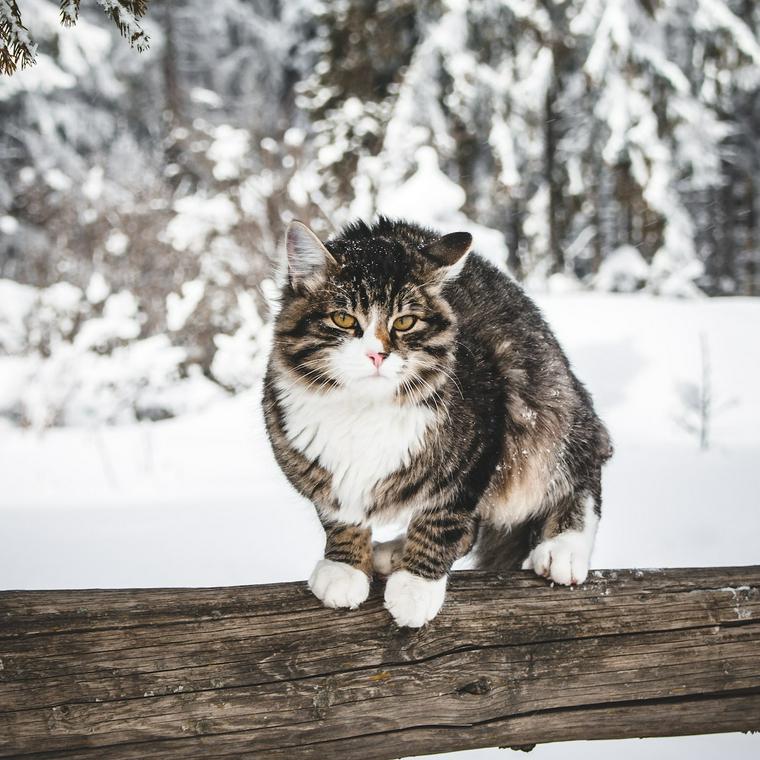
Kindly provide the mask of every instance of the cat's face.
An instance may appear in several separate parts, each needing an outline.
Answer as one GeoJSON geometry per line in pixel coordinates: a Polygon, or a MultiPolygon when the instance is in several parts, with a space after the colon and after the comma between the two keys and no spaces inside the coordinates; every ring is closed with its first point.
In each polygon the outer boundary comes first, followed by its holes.
{"type": "Polygon", "coordinates": [[[354,398],[395,397],[417,402],[440,390],[449,376],[455,344],[456,327],[453,313],[442,294],[443,283],[457,273],[472,242],[467,233],[455,233],[436,240],[423,230],[411,235],[408,227],[399,235],[391,222],[382,221],[374,227],[356,226],[324,245],[306,226],[294,221],[289,227],[287,241],[289,275],[275,329],[275,350],[281,365],[292,382],[319,392],[346,391],[354,398]]]}

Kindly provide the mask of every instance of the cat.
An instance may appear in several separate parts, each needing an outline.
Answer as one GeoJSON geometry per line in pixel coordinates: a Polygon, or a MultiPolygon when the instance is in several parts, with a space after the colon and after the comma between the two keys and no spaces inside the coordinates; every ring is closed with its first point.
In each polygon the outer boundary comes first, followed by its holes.
{"type": "Polygon", "coordinates": [[[524,567],[559,584],[579,584],[585,580],[601,510],[601,468],[612,452],[609,435],[593,408],[590,395],[574,375],[563,351],[535,305],[514,281],[471,250],[472,236],[464,231],[442,235],[412,223],[382,218],[371,225],[358,221],[324,244],[308,226],[293,220],[286,232],[287,274],[282,290],[262,399],[268,434],[277,462],[294,487],[315,505],[326,534],[326,548],[309,581],[310,590],[328,607],[354,609],[367,598],[373,571],[386,576],[384,603],[398,626],[420,627],[435,617],[443,603],[451,564],[474,548],[477,566],[498,570],[524,567]],[[372,526],[408,519],[406,534],[393,542],[372,545],[372,526]]]}

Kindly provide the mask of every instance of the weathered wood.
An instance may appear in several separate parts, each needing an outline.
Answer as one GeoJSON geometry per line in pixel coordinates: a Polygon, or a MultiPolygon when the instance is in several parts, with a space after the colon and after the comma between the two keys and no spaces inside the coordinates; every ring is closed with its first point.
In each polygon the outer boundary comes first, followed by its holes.
{"type": "Polygon", "coordinates": [[[596,572],[580,589],[554,588],[524,571],[501,576],[473,572],[454,574],[443,612],[423,630],[398,630],[383,608],[380,585],[361,610],[339,612],[322,608],[302,583],[229,588],[0,593],[0,756],[75,758],[215,757],[282,758],[360,757],[371,760],[495,745],[511,746],[565,740],[760,730],[760,567],[596,572]]]}

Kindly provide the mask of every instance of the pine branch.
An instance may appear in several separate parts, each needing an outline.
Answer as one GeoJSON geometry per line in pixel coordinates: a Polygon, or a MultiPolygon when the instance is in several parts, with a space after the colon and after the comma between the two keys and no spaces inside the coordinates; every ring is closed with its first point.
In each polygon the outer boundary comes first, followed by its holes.
{"type": "Polygon", "coordinates": [[[80,0],[60,0],[60,4],[61,24],[68,27],[73,26],[77,21],[79,17],[79,12],[80,0]]]}
{"type": "Polygon", "coordinates": [[[10,75],[16,71],[19,66],[23,68],[34,64],[37,49],[22,21],[16,0],[0,0],[0,72],[10,75]]]}
{"type": "Polygon", "coordinates": [[[128,40],[131,46],[142,52],[149,47],[149,38],[138,21],[146,12],[149,0],[97,0],[107,15],[113,20],[123,37],[128,40]]]}
{"type": "MultiPolygon", "coordinates": [[[[37,47],[22,22],[21,16],[16,0],[0,0],[0,73],[11,75],[19,68],[32,65],[35,61],[37,47]]],[[[97,0],[111,20],[115,23],[122,36],[128,40],[131,46],[142,52],[149,47],[149,38],[138,20],[147,12],[149,0],[97,0]]],[[[60,18],[62,26],[71,27],[79,20],[80,0],[60,0],[60,18]]]]}

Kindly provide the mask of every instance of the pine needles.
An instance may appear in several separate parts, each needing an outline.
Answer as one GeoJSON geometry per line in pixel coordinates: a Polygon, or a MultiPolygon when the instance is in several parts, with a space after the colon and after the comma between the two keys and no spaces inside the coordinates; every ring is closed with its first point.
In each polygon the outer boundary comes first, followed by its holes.
{"type": "Polygon", "coordinates": [[[60,5],[61,25],[68,27],[72,26],[77,22],[79,15],[79,10],[80,0],[60,0],[60,5]]]}
{"type": "Polygon", "coordinates": [[[123,37],[129,41],[131,47],[135,47],[140,53],[149,47],[149,38],[138,21],[147,11],[148,0],[97,0],[107,14],[116,25],[123,37]]]}
{"type": "Polygon", "coordinates": [[[10,75],[16,70],[19,65],[23,67],[31,65],[35,62],[36,52],[36,47],[22,21],[20,12],[16,0],[0,0],[0,72],[10,75]]]}
{"type": "MultiPolygon", "coordinates": [[[[22,20],[21,14],[16,0],[0,0],[0,73],[11,75],[19,69],[33,65],[36,57],[37,48],[22,20]]],[[[147,11],[149,0],[97,0],[106,14],[114,23],[123,37],[128,40],[129,44],[140,52],[149,48],[149,38],[139,21],[147,11]]],[[[60,0],[60,19],[63,26],[70,27],[78,22],[80,7],[80,0],[60,0]]]]}

